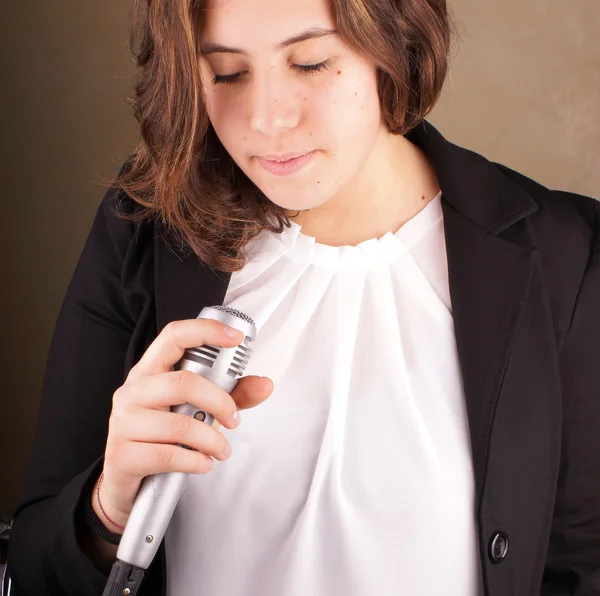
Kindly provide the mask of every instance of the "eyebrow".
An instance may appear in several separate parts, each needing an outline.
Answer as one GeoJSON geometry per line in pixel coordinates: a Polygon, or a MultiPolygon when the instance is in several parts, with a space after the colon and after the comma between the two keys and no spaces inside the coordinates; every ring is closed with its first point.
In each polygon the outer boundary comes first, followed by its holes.
{"type": "MultiPolygon", "coordinates": [[[[276,45],[275,48],[279,50],[294,44],[310,39],[326,37],[335,35],[337,32],[334,30],[316,27],[318,28],[312,28],[282,42],[276,45]]],[[[215,53],[221,53],[248,54],[244,50],[225,46],[213,43],[206,43],[201,46],[200,51],[200,55],[207,55],[215,53]]]]}

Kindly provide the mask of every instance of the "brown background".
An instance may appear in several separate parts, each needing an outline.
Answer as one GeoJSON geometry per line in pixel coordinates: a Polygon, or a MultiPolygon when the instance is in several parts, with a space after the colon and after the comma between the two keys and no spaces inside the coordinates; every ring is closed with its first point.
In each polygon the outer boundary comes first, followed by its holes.
{"type": "MultiPolygon", "coordinates": [[[[51,2],[4,2],[0,8],[1,139],[2,209],[2,328],[3,332],[0,449],[0,515],[11,515],[19,495],[32,442],[46,357],[58,310],[104,189],[96,181],[99,174],[113,175],[135,146],[138,134],[128,101],[134,62],[129,52],[127,24],[129,4],[126,0],[55,0],[51,2]]],[[[518,170],[548,186],[600,197],[600,41],[600,2],[596,0],[477,0],[449,0],[459,26],[460,37],[442,99],[429,119],[449,139],[518,170]]]]}

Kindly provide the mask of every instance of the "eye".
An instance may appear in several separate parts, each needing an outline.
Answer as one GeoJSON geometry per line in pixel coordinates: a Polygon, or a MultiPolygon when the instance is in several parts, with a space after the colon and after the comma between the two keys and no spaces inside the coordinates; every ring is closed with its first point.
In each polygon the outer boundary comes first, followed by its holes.
{"type": "MultiPolygon", "coordinates": [[[[330,58],[320,63],[308,65],[299,65],[297,64],[291,65],[295,68],[306,74],[315,74],[318,72],[323,71],[331,67],[332,61],[330,58]]],[[[239,72],[228,75],[221,75],[215,74],[213,80],[213,84],[234,84],[240,81],[241,78],[245,71],[243,72],[239,72]]]]}
{"type": "Polygon", "coordinates": [[[239,81],[243,73],[239,72],[228,75],[221,75],[215,74],[215,77],[213,79],[213,84],[218,84],[222,83],[229,84],[233,84],[239,81]]]}
{"type": "Polygon", "coordinates": [[[316,73],[330,68],[332,61],[330,58],[320,63],[311,65],[292,65],[297,68],[301,71],[307,73],[316,73]]]}

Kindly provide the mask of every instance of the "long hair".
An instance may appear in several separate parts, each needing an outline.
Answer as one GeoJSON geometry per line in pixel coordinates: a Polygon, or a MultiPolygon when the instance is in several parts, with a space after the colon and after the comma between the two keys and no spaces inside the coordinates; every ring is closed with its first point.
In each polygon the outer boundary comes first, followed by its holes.
{"type": "MultiPolygon", "coordinates": [[[[137,67],[133,82],[134,96],[131,100],[140,129],[141,141],[116,178],[104,179],[104,184],[123,191],[140,207],[134,215],[119,214],[123,218],[136,221],[151,219],[161,221],[180,247],[194,252],[204,264],[217,271],[230,272],[240,270],[247,261],[242,248],[265,229],[279,233],[291,225],[285,209],[275,204],[246,177],[221,144],[209,120],[205,106],[199,66],[199,36],[207,0],[133,0],[130,28],[130,45],[137,67]]],[[[445,0],[330,0],[337,30],[344,42],[377,65],[379,103],[385,123],[390,133],[405,135],[421,122],[437,102],[446,76],[453,30],[445,0]]]]}

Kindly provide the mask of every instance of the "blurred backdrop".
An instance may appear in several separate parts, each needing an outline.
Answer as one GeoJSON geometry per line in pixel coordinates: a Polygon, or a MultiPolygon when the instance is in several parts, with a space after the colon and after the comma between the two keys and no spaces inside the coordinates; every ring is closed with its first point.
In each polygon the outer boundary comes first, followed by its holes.
{"type": "MultiPolygon", "coordinates": [[[[0,515],[11,515],[18,499],[33,438],[46,357],[58,311],[104,189],[97,183],[98,175],[114,175],[136,145],[138,133],[129,102],[133,64],[128,37],[129,0],[59,0],[34,2],[4,2],[0,7],[1,141],[2,257],[2,381],[0,419],[0,515]]],[[[596,0],[449,0],[459,32],[444,93],[429,120],[450,140],[518,170],[549,187],[600,197],[600,2],[596,0]]]]}

